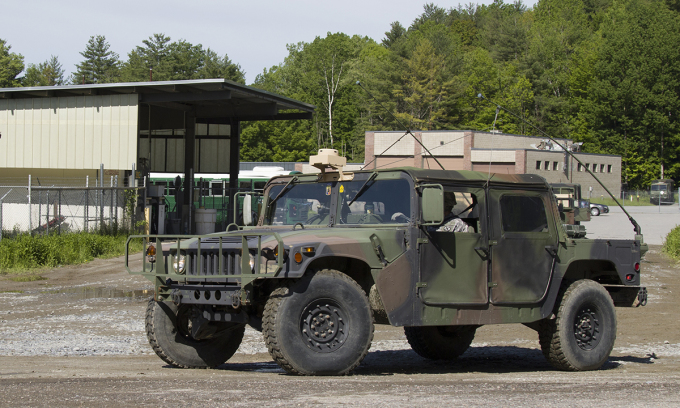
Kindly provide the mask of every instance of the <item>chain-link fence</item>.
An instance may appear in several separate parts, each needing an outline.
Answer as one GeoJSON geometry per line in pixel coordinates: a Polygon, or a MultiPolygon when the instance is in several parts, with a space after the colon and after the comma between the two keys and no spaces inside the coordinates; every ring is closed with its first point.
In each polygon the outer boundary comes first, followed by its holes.
{"type": "Polygon", "coordinates": [[[133,227],[132,215],[138,194],[142,192],[140,188],[114,187],[47,187],[24,185],[0,186],[0,228],[5,235],[29,232],[33,234],[57,232],[61,233],[73,231],[91,231],[109,227],[129,229],[133,227]]]}
{"type": "MultiPolygon", "coordinates": [[[[641,205],[655,205],[659,204],[658,199],[650,200],[650,190],[622,190],[621,193],[617,198],[621,204],[625,206],[630,205],[636,206],[641,205]]],[[[590,197],[587,191],[584,194],[583,198],[591,201],[595,203],[600,203],[612,205],[614,201],[607,195],[593,195],[590,197]]],[[[675,189],[672,196],[673,201],[677,206],[680,195],[680,190],[675,189]]],[[[668,197],[661,202],[664,204],[670,204],[671,199],[668,197]]]]}

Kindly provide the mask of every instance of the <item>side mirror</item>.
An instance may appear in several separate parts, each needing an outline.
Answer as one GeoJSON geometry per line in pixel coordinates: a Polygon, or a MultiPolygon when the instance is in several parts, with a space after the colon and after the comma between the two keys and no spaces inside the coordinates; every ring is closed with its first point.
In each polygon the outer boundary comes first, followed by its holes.
{"type": "Polygon", "coordinates": [[[444,191],[442,186],[438,184],[429,184],[420,186],[421,190],[421,212],[422,216],[421,225],[428,226],[440,225],[444,219],[444,191]]]}

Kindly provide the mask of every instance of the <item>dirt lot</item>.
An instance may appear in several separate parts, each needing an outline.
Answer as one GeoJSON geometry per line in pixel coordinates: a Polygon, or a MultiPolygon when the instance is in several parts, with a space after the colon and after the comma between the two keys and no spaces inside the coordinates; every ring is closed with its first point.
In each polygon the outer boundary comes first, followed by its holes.
{"type": "Polygon", "coordinates": [[[48,280],[18,284],[0,276],[0,406],[117,406],[124,405],[155,406],[166,402],[176,406],[325,406],[329,405],[410,407],[415,406],[598,406],[611,407],[643,404],[647,406],[680,406],[680,324],[678,320],[680,281],[677,266],[662,255],[658,246],[652,246],[643,264],[644,282],[650,293],[649,305],[641,309],[618,308],[618,332],[616,345],[610,361],[599,372],[567,373],[553,370],[545,361],[540,351],[536,333],[521,325],[480,327],[471,349],[456,363],[440,363],[424,360],[411,351],[400,328],[376,326],[375,340],[368,356],[352,376],[337,378],[302,378],[287,375],[270,359],[259,332],[249,329],[238,353],[226,364],[212,370],[182,370],[168,367],[153,353],[146,340],[143,321],[150,283],[123,271],[122,259],[100,260],[78,267],[60,268],[42,273],[48,280]]]}

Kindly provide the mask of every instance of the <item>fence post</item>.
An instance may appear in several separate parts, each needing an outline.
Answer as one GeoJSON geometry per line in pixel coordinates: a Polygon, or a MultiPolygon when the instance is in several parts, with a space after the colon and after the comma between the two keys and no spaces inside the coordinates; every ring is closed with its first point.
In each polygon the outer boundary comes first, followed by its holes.
{"type": "Polygon", "coordinates": [[[2,239],[2,234],[3,228],[2,230],[3,224],[3,218],[2,213],[3,201],[6,196],[13,190],[11,189],[1,198],[0,199],[0,242],[2,239]]]}
{"type": "Polygon", "coordinates": [[[61,224],[60,220],[61,216],[61,200],[62,192],[60,188],[58,191],[58,206],[59,204],[58,211],[58,216],[56,213],[55,215],[58,225],[58,233],[60,236],[61,232],[61,224]]]}
{"type": "Polygon", "coordinates": [[[111,187],[110,194],[111,195],[110,199],[110,203],[109,220],[110,224],[113,224],[113,204],[114,200],[113,196],[114,192],[113,187],[113,176],[111,176],[110,187],[111,187]]]}
{"type": "Polygon", "coordinates": [[[100,231],[103,227],[104,223],[104,176],[104,163],[100,164],[100,169],[99,178],[101,190],[99,191],[100,197],[100,203],[99,201],[100,207],[100,222],[99,227],[100,231]]]}
{"type": "Polygon", "coordinates": [[[89,219],[89,189],[88,191],[89,185],[89,175],[87,175],[86,178],[85,200],[84,219],[84,226],[86,231],[89,232],[89,227],[88,223],[89,219]]]}
{"type": "Polygon", "coordinates": [[[49,235],[49,212],[50,208],[49,197],[49,189],[46,194],[47,205],[46,208],[46,234],[49,235]]]}
{"type": "Polygon", "coordinates": [[[29,173],[28,180],[28,199],[29,219],[29,234],[32,234],[32,229],[33,231],[32,224],[32,215],[31,194],[31,176],[29,173]]]}
{"type": "MultiPolygon", "coordinates": [[[[116,190],[115,195],[115,221],[117,225],[118,223],[118,196],[119,192],[120,191],[116,190]]],[[[117,189],[118,185],[118,177],[116,174],[115,179],[115,186],[117,189]]]]}

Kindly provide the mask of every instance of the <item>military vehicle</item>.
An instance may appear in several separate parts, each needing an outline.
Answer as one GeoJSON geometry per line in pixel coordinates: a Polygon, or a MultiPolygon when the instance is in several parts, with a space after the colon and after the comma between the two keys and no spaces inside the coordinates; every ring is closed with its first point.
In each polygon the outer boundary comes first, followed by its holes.
{"type": "Polygon", "coordinates": [[[239,348],[247,324],[262,332],[271,357],[288,373],[303,375],[344,375],[355,369],[370,350],[375,324],[403,325],[408,342],[416,353],[428,359],[454,360],[467,350],[481,325],[517,323],[536,329],[543,354],[554,367],[564,370],[596,370],[606,362],[614,345],[617,327],[615,306],[628,307],[646,303],[646,291],[640,281],[640,259],[647,249],[638,227],[634,240],[575,239],[563,228],[555,197],[546,181],[538,175],[516,175],[406,168],[344,172],[336,151],[322,151],[310,161],[323,172],[273,177],[264,188],[256,224],[202,236],[135,236],[146,241],[142,270],[130,270],[128,254],[125,261],[129,272],[143,275],[155,283],[155,293],[147,307],[146,328],[150,344],[162,360],[176,367],[195,368],[215,367],[227,361],[239,348]],[[442,228],[453,221],[463,230],[442,228]]]}
{"type": "Polygon", "coordinates": [[[552,183],[551,186],[556,197],[561,216],[564,224],[577,225],[584,221],[590,221],[591,217],[590,204],[587,200],[583,200],[581,194],[581,188],[580,184],[564,183],[552,183]]]}
{"type": "Polygon", "coordinates": [[[651,181],[650,190],[650,203],[655,205],[666,204],[674,204],[675,200],[675,197],[673,189],[673,179],[659,179],[651,181]]]}

